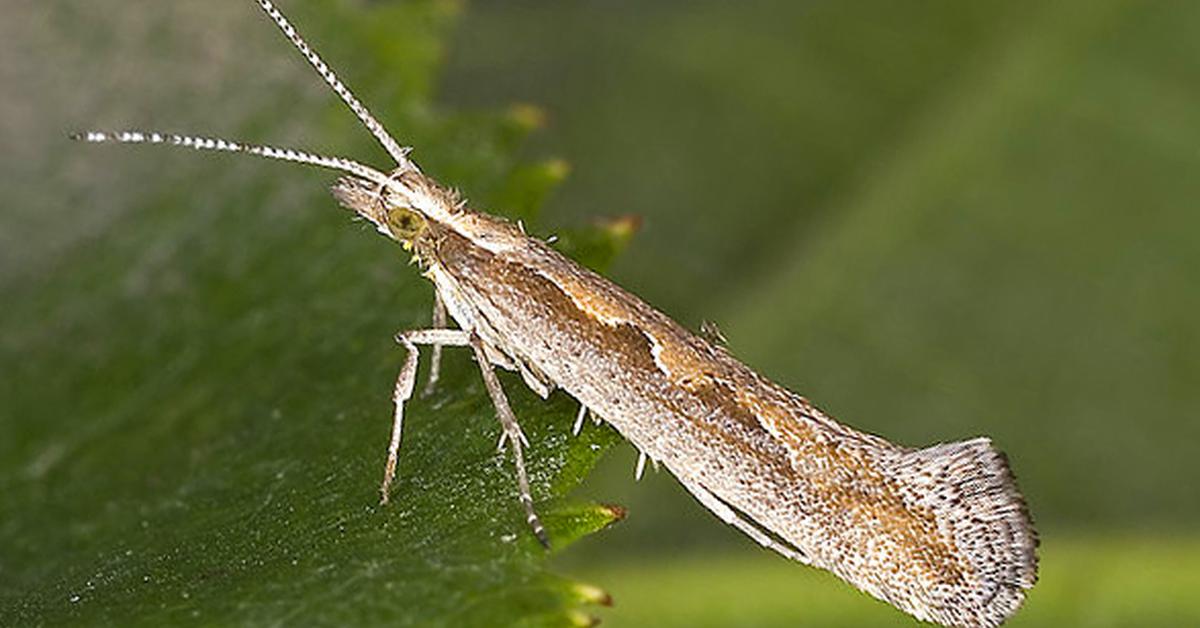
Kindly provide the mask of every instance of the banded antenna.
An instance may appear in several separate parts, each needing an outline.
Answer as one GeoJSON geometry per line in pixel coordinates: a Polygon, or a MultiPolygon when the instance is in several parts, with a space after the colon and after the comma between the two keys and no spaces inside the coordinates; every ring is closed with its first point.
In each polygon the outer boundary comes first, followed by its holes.
{"type": "Polygon", "coordinates": [[[71,134],[72,140],[97,143],[161,144],[204,150],[256,155],[264,158],[305,164],[345,172],[376,183],[384,187],[392,187],[394,180],[371,167],[347,158],[326,156],[290,148],[243,143],[222,139],[147,131],[131,131],[109,132],[93,130],[71,134]]]}
{"type": "MultiPolygon", "coordinates": [[[[130,130],[115,132],[92,130],[69,135],[72,140],[100,143],[159,144],[212,151],[249,154],[271,159],[305,164],[344,172],[378,184],[382,187],[395,187],[395,181],[379,171],[349,158],[322,155],[291,148],[246,143],[224,139],[151,131],[130,130]]],[[[354,113],[393,158],[401,170],[419,172],[419,168],[408,157],[411,149],[400,146],[379,121],[364,107],[320,57],[301,37],[284,15],[268,0],[257,0],[260,6],[308,61],[315,70],[354,113]]]]}
{"type": "Polygon", "coordinates": [[[367,110],[312,48],[304,40],[288,20],[273,4],[270,0],[256,0],[262,8],[322,78],[354,113],[364,125],[375,137],[402,169],[417,168],[408,158],[411,149],[403,147],[391,136],[383,125],[367,110]]]}

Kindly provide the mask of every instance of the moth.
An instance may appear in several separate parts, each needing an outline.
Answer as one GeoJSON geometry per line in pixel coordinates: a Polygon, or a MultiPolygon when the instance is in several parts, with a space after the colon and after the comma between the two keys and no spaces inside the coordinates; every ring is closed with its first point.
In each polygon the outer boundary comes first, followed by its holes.
{"type": "Polygon", "coordinates": [[[473,352],[502,428],[501,448],[511,448],[520,501],[533,534],[547,548],[550,540],[535,511],[524,464],[527,441],[501,387],[495,368],[516,372],[542,398],[559,388],[580,402],[576,433],[588,412],[608,423],[640,450],[639,474],[647,459],[665,467],[710,511],[763,546],[791,559],[828,570],[862,590],[922,620],[963,627],[997,626],[1017,611],[1037,577],[1037,533],[1005,457],[986,437],[913,449],[840,424],[800,396],[764,378],[736,359],[724,346],[690,331],[638,298],[500,218],[469,208],[457,195],[422,172],[409,153],[355,97],[269,0],[258,0],[258,4],[397,163],[387,173],[346,158],[221,139],[143,131],[90,131],[73,137],[89,142],[148,143],[254,155],[321,167],[344,173],[331,188],[336,201],[412,252],[435,292],[431,327],[397,333],[396,340],[407,352],[393,391],[394,415],[380,495],[386,503],[396,470],[405,407],[416,387],[419,346],[431,347],[430,387],[436,382],[442,347],[464,347],[473,352]]]}

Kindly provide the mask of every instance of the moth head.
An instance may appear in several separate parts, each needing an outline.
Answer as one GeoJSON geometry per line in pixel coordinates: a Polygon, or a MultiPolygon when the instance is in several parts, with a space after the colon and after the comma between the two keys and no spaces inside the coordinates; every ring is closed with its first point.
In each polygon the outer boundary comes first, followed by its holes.
{"type": "Polygon", "coordinates": [[[427,230],[430,221],[441,219],[455,210],[447,195],[422,175],[410,176],[396,175],[385,185],[356,177],[343,177],[332,188],[332,193],[341,205],[371,223],[382,234],[409,247],[427,230]]]}

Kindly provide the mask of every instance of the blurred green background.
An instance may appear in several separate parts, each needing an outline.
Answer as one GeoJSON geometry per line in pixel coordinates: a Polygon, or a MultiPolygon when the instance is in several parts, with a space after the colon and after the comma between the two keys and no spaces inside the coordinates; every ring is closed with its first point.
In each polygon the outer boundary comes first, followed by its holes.
{"type": "MultiPolygon", "coordinates": [[[[1200,3],[1080,2],[478,2],[467,5],[444,50],[443,70],[430,86],[440,107],[475,111],[529,102],[544,110],[548,124],[523,149],[527,158],[562,157],[572,174],[550,200],[540,225],[548,230],[585,224],[595,216],[636,213],[644,227],[609,274],[689,327],[716,320],[737,356],[849,424],[912,446],[989,434],[1009,455],[1043,537],[1043,578],[1012,625],[1167,626],[1200,624],[1200,489],[1200,219],[1200,3]]],[[[23,287],[121,214],[122,191],[180,161],[99,152],[48,140],[86,122],[245,134],[270,127],[272,142],[304,144],[311,124],[329,126],[328,96],[276,36],[235,3],[177,2],[167,20],[147,2],[110,2],[102,37],[84,27],[98,4],[5,2],[0,61],[0,140],[3,150],[0,281],[23,287]],[[88,213],[69,211],[87,195],[88,213]]],[[[816,626],[909,625],[911,621],[826,576],[766,554],[707,514],[663,472],[633,483],[634,453],[624,446],[609,455],[582,493],[630,507],[629,520],[556,558],[560,570],[606,587],[617,601],[603,619],[612,626],[816,626]]],[[[320,47],[339,69],[353,61],[355,46],[327,26],[320,47]]],[[[203,207],[206,182],[170,177],[180,195],[203,207]]],[[[33,341],[4,334],[9,360],[33,341]]],[[[255,170],[222,179],[228,185],[252,186],[255,170]]],[[[0,455],[17,455],[21,444],[9,442],[0,455]]],[[[371,71],[350,67],[348,81],[371,71]]],[[[362,91],[368,103],[388,95],[362,91]]]]}

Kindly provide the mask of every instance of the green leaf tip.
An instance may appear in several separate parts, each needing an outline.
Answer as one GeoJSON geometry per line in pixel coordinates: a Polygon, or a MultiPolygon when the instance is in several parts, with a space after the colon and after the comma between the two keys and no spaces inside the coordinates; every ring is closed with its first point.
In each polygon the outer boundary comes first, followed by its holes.
{"type": "Polygon", "coordinates": [[[491,200],[509,217],[528,221],[535,220],[540,209],[549,196],[569,174],[570,166],[566,161],[559,159],[550,159],[538,163],[518,165],[511,169],[505,182],[491,200]]]}
{"type": "Polygon", "coordinates": [[[599,625],[601,622],[599,618],[578,610],[571,610],[567,615],[568,625],[574,628],[588,628],[599,625]]]}
{"type": "Polygon", "coordinates": [[[520,103],[512,105],[508,110],[507,116],[512,122],[528,131],[543,128],[547,120],[547,114],[541,107],[528,103],[520,103]]]}
{"type": "Polygon", "coordinates": [[[625,250],[641,227],[642,221],[640,216],[633,214],[623,214],[614,216],[593,219],[586,227],[563,230],[559,236],[556,246],[570,257],[596,270],[603,271],[625,250]]]}
{"type": "Polygon", "coordinates": [[[603,606],[612,606],[613,602],[612,596],[606,591],[596,586],[582,583],[576,583],[573,588],[573,592],[579,602],[589,604],[603,606]]]}
{"type": "Polygon", "coordinates": [[[618,506],[599,504],[575,504],[557,507],[545,517],[553,535],[554,548],[564,547],[584,536],[600,531],[622,520],[626,514],[625,509],[618,506]]]}

